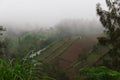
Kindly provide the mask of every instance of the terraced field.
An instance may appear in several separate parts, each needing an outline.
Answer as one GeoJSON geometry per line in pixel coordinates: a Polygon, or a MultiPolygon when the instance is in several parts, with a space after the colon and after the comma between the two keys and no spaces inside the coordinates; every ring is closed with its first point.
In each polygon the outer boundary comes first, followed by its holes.
{"type": "Polygon", "coordinates": [[[87,67],[89,67],[95,64],[105,55],[108,50],[108,48],[102,46],[98,46],[100,47],[96,50],[98,52],[92,52],[92,49],[88,54],[84,55],[81,59],[80,57],[80,60],[76,61],[72,64],[70,65],[67,71],[68,71],[67,74],[68,72],[68,76],[72,76],[70,75],[75,76],[78,74],[79,74],[79,69],[87,67]]]}
{"type": "Polygon", "coordinates": [[[78,60],[78,58],[83,56],[89,52],[94,44],[95,44],[95,40],[94,39],[90,39],[88,38],[90,37],[86,37],[82,39],[79,39],[72,44],[64,53],[64,54],[61,55],[61,59],[60,64],[63,68],[67,68],[68,67],[73,63],[78,60]],[[70,65],[68,65],[64,64],[66,63],[70,65]],[[90,40],[88,41],[87,42],[88,39],[90,40]]]}
{"type": "Polygon", "coordinates": [[[78,39],[76,38],[67,38],[69,39],[64,39],[51,44],[44,52],[43,51],[39,57],[40,60],[43,60],[47,62],[51,62],[52,60],[64,53],[64,51],[66,51],[69,47],[69,45],[70,47],[72,43],[76,40],[78,39]]]}
{"type": "Polygon", "coordinates": [[[40,60],[43,60],[50,63],[54,62],[59,60],[59,63],[61,67],[66,68],[70,67],[71,66],[76,62],[78,61],[78,58],[82,57],[90,51],[94,44],[96,44],[96,42],[95,38],[85,37],[81,39],[79,37],[75,37],[73,38],[69,38],[57,41],[53,43],[43,52],[41,54],[39,57],[40,60]]]}
{"type": "Polygon", "coordinates": [[[73,75],[79,72],[77,71],[81,68],[90,66],[94,64],[103,56],[104,56],[107,51],[107,49],[102,46],[99,46],[99,48],[97,48],[97,52],[95,51],[93,51],[93,46],[97,43],[97,39],[93,37],[83,37],[82,39],[78,37],[73,37],[75,38],[68,38],[61,40],[55,42],[48,46],[48,48],[43,52],[42,52],[38,58],[41,60],[43,60],[51,64],[58,65],[64,69],[68,71],[65,72],[70,76],[75,76],[73,75]]]}
{"type": "Polygon", "coordinates": [[[52,55],[49,56],[49,58],[48,56],[46,60],[50,62],[51,62],[51,60],[55,59],[57,57],[61,56],[63,53],[64,55],[64,53],[72,44],[76,39],[68,39],[66,43],[66,40],[63,45],[59,46],[56,50],[53,51],[52,55]]]}
{"type": "Polygon", "coordinates": [[[57,41],[53,43],[43,52],[41,54],[39,57],[40,60],[44,60],[52,54],[53,52],[54,51],[59,47],[64,44],[66,40],[65,41],[61,40],[59,41],[57,41]]]}

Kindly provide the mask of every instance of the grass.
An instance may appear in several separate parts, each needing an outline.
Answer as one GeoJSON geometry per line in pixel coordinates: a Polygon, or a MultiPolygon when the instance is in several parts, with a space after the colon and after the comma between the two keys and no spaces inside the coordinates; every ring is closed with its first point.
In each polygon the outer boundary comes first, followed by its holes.
{"type": "Polygon", "coordinates": [[[0,58],[0,80],[11,80],[9,79],[14,80],[32,80],[33,78],[33,67],[34,69],[32,62],[31,62],[27,60],[25,61],[17,59],[13,59],[9,60],[11,59],[2,58],[1,60],[0,58]]]}
{"type": "Polygon", "coordinates": [[[4,58],[3,56],[0,60],[0,80],[56,80],[46,75],[37,74],[36,76],[36,72],[42,72],[39,70],[37,70],[37,67],[41,67],[39,66],[36,67],[35,64],[35,63],[37,63],[32,60],[26,58],[25,60],[25,58],[21,59],[17,58],[10,59],[4,56],[4,58]]]}

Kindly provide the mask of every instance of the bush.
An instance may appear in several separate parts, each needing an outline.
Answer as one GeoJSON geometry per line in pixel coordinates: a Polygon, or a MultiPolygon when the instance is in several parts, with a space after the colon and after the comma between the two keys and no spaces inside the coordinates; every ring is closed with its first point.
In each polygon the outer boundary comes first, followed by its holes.
{"type": "Polygon", "coordinates": [[[56,80],[50,77],[45,75],[43,76],[42,76],[38,74],[37,75],[35,74],[37,70],[37,68],[34,64],[36,63],[31,60],[26,58],[20,59],[19,58],[9,59],[5,57],[4,57],[0,59],[0,80],[56,80]]]}
{"type": "Polygon", "coordinates": [[[80,73],[86,77],[82,80],[120,80],[120,73],[116,71],[109,69],[108,68],[103,66],[98,66],[100,67],[85,68],[81,69],[80,72],[80,73]]]}

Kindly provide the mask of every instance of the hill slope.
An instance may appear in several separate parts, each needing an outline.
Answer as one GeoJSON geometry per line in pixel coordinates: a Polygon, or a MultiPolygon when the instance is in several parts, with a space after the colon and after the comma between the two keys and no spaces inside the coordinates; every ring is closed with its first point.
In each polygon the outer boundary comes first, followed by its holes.
{"type": "Polygon", "coordinates": [[[96,48],[96,51],[93,51],[93,46],[95,46],[97,42],[97,39],[94,37],[82,37],[84,38],[76,37],[71,37],[73,38],[68,38],[60,40],[57,41],[48,46],[48,48],[43,52],[42,52],[38,58],[39,60],[43,60],[50,64],[59,66],[63,69],[67,70],[66,72],[69,76],[73,75],[71,76],[77,75],[75,74],[79,72],[77,71],[81,68],[93,65],[94,64],[106,53],[107,49],[102,46],[99,46],[99,48],[96,48]],[[97,51],[99,52],[96,52],[97,51]],[[69,73],[71,74],[68,74],[69,73]]]}

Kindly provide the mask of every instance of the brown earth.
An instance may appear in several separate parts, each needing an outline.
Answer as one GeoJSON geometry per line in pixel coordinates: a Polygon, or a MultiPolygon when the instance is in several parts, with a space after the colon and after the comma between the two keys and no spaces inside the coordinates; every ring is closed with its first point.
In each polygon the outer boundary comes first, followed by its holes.
{"type": "Polygon", "coordinates": [[[60,65],[62,68],[66,68],[70,66],[70,64],[77,60],[79,57],[89,52],[93,46],[96,42],[96,38],[86,37],[82,38],[84,39],[79,39],[72,44],[73,45],[69,47],[65,52],[65,53],[60,56],[61,60],[60,61],[60,65]]]}

